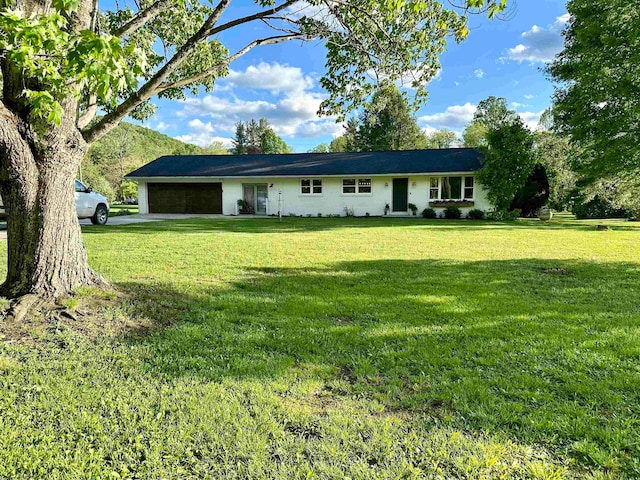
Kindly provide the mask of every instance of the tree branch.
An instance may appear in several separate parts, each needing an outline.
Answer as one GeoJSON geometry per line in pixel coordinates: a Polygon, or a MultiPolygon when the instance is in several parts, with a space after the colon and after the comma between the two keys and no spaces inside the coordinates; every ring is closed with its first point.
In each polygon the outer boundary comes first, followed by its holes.
{"type": "Polygon", "coordinates": [[[196,46],[210,36],[242,24],[267,17],[285,9],[300,0],[288,0],[276,7],[231,21],[217,27],[215,25],[232,0],[221,0],[199,30],[175,53],[173,57],[140,88],[109,113],[101,118],[97,123],[83,133],[84,140],[90,143],[97,140],[113,128],[139,105],[162,91],[172,87],[166,85],[178,85],[185,86],[196,81],[195,77],[205,78],[221,68],[256,46],[266,44],[278,43],[297,38],[305,38],[300,34],[287,35],[262,39],[254,41],[228,59],[223,63],[196,76],[190,78],[190,82],[182,81],[163,85],[166,79],[185,61],[196,46]]]}
{"type": "Polygon", "coordinates": [[[181,88],[204,79],[214,74],[248,52],[252,49],[258,46],[270,44],[276,44],[296,39],[298,38],[303,39],[305,35],[297,34],[283,35],[265,38],[253,41],[237,52],[229,57],[223,62],[216,65],[205,71],[198,74],[176,82],[168,83],[164,83],[157,89],[160,91],[176,88],[181,88]]]}
{"type": "Polygon", "coordinates": [[[127,22],[111,33],[115,36],[122,38],[136,31],[148,22],[152,20],[162,12],[164,8],[168,6],[172,3],[171,0],[159,0],[147,8],[138,12],[127,22]]]}
{"type": "Polygon", "coordinates": [[[158,88],[166,78],[178,68],[188,57],[198,44],[205,40],[213,27],[232,0],[221,0],[199,30],[190,38],[186,42],[163,67],[150,78],[147,82],[112,111],[103,117],[91,128],[83,132],[84,140],[90,143],[101,137],[113,128],[139,105],[158,93],[158,88]]]}
{"type": "Polygon", "coordinates": [[[80,114],[76,123],[77,128],[81,130],[88,126],[95,117],[97,113],[98,108],[97,99],[97,95],[90,95],[87,108],[80,114]]]}
{"type": "Polygon", "coordinates": [[[209,33],[210,35],[214,35],[236,26],[266,17],[273,15],[281,11],[298,2],[300,0],[287,0],[282,4],[278,6],[271,9],[267,10],[251,15],[247,16],[228,22],[217,27],[212,29],[209,33]]]}

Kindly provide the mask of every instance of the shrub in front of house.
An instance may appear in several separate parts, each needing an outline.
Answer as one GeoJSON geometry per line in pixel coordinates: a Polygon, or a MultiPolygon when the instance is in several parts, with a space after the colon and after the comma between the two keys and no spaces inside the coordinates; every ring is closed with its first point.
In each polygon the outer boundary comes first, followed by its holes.
{"type": "Polygon", "coordinates": [[[521,213],[521,209],[517,209],[510,211],[490,210],[486,216],[488,220],[497,221],[514,221],[520,217],[521,213]]]}
{"type": "Polygon", "coordinates": [[[450,206],[445,208],[444,213],[444,218],[449,219],[460,219],[462,215],[460,208],[454,206],[450,206]]]}
{"type": "Polygon", "coordinates": [[[481,220],[485,218],[485,213],[483,210],[477,209],[473,209],[468,212],[468,215],[467,215],[469,219],[477,220],[481,220]]]}
{"type": "Polygon", "coordinates": [[[429,219],[433,219],[437,218],[437,214],[435,210],[432,208],[425,208],[422,212],[423,219],[424,218],[429,219]]]}

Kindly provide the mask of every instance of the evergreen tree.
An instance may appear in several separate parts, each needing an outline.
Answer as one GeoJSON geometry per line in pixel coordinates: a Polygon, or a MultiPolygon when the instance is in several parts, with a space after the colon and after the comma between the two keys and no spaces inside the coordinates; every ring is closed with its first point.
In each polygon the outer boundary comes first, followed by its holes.
{"type": "Polygon", "coordinates": [[[238,122],[236,125],[235,135],[232,141],[234,146],[232,150],[234,154],[241,155],[248,153],[248,141],[246,129],[244,122],[238,122]]]}
{"type": "Polygon", "coordinates": [[[239,122],[236,125],[236,133],[233,140],[234,146],[233,153],[241,155],[244,154],[277,154],[290,153],[291,149],[282,138],[278,136],[269,124],[267,119],[263,118],[258,121],[252,119],[247,123],[239,122]]]}

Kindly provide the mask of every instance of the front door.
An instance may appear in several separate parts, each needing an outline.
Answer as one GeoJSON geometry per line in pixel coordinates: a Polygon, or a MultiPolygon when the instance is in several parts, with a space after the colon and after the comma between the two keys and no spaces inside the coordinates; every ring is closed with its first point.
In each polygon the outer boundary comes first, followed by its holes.
{"type": "Polygon", "coordinates": [[[243,184],[243,198],[247,205],[247,211],[242,213],[250,213],[258,215],[267,215],[268,188],[268,184],[243,184]]]}
{"type": "Polygon", "coordinates": [[[260,184],[256,186],[256,211],[255,209],[257,215],[267,215],[268,188],[268,184],[260,184]]]}
{"type": "Polygon", "coordinates": [[[406,212],[408,209],[408,178],[393,178],[393,193],[392,212],[406,212]]]}

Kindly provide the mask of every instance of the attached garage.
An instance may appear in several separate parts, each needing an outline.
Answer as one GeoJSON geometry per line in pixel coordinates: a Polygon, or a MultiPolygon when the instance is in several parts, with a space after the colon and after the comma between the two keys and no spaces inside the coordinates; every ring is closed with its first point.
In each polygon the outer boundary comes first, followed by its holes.
{"type": "Polygon", "coordinates": [[[148,197],[149,213],[194,214],[222,214],[222,183],[150,183],[147,185],[148,191],[148,197]]]}

